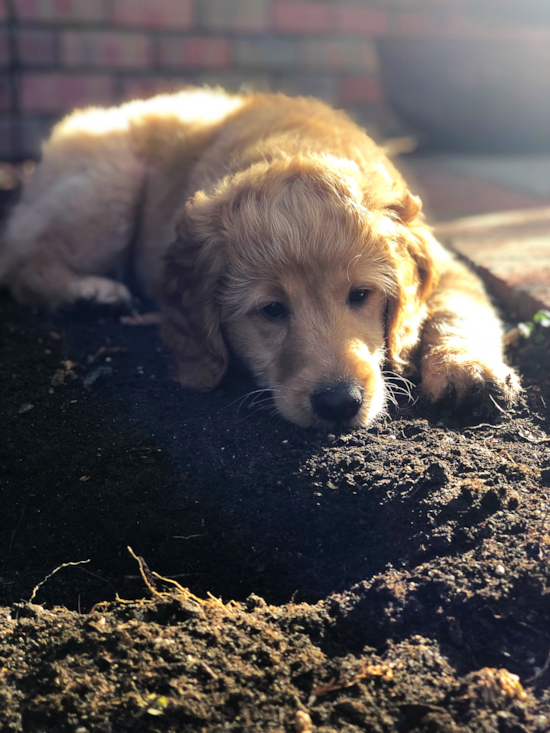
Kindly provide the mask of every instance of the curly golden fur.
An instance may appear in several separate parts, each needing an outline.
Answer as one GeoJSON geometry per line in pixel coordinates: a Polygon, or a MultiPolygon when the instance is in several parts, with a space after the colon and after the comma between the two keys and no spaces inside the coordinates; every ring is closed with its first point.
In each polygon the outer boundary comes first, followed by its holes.
{"type": "Polygon", "coordinates": [[[279,414],[302,426],[368,426],[383,410],[391,390],[387,373],[420,378],[422,392],[433,403],[452,394],[458,404],[471,394],[495,396],[505,404],[513,403],[520,389],[517,377],[503,362],[499,322],[478,279],[436,242],[422,219],[420,200],[410,193],[399,173],[365,132],[344,115],[315,100],[265,94],[229,95],[219,90],[198,89],[126,104],[119,108],[79,110],[58,125],[45,145],[43,159],[8,224],[0,252],[0,278],[20,301],[54,308],[83,299],[104,303],[132,302],[130,293],[121,280],[130,265],[145,292],[160,302],[164,315],[161,334],[174,355],[178,379],[184,386],[210,391],[221,381],[228,364],[228,345],[248,365],[261,386],[271,390],[279,414]]]}

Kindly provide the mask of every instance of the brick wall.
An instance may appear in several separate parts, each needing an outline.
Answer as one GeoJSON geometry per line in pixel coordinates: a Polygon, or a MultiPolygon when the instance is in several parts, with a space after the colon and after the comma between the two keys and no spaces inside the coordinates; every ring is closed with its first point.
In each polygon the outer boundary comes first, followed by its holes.
{"type": "Polygon", "coordinates": [[[312,94],[347,109],[385,134],[396,131],[396,123],[386,103],[381,82],[377,40],[391,38],[417,39],[496,38],[505,41],[524,33],[528,43],[535,33],[550,39],[550,25],[542,27],[536,20],[518,25],[512,0],[340,0],[0,0],[0,157],[11,158],[38,154],[40,142],[54,121],[75,106],[112,103],[194,83],[219,84],[233,90],[242,87],[279,90],[292,94],[312,94]],[[498,22],[490,11],[499,8],[498,22]]]}

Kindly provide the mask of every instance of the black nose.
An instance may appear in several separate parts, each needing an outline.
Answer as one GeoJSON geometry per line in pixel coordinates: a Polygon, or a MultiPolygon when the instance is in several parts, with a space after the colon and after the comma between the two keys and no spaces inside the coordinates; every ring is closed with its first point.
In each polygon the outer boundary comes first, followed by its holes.
{"type": "Polygon", "coordinates": [[[310,400],[313,410],[316,416],[323,419],[334,422],[340,422],[348,420],[352,418],[358,413],[363,401],[362,389],[352,383],[340,382],[335,384],[322,387],[311,395],[310,400]]]}

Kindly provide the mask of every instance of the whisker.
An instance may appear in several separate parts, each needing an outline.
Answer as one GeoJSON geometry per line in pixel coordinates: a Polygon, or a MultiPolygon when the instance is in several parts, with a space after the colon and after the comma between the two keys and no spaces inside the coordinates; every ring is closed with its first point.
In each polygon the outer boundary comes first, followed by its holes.
{"type": "MultiPolygon", "coordinates": [[[[403,395],[407,397],[407,402],[413,407],[418,401],[418,397],[414,397],[414,396],[407,393],[396,393],[403,395]]],[[[392,402],[398,409],[400,406],[397,397],[392,392],[388,391],[387,395],[390,402],[392,402]]]]}
{"type": "Polygon", "coordinates": [[[253,390],[235,399],[229,405],[224,406],[223,410],[229,409],[236,404],[238,404],[237,411],[237,416],[238,418],[242,408],[248,399],[250,399],[250,407],[260,405],[264,402],[271,402],[273,398],[272,393],[280,390],[275,389],[266,388],[260,388],[262,389],[253,390]],[[263,399],[259,399],[262,395],[266,395],[263,399]]]}
{"type": "Polygon", "coordinates": [[[388,395],[392,395],[393,399],[390,396],[390,400],[396,404],[396,395],[402,395],[407,397],[409,402],[417,402],[413,395],[413,391],[416,386],[414,383],[402,376],[392,371],[383,371],[384,379],[388,395]]]}
{"type": "Polygon", "coordinates": [[[238,402],[242,402],[250,396],[251,396],[255,394],[261,393],[266,391],[265,387],[264,389],[253,390],[253,391],[246,393],[246,394],[235,399],[230,403],[223,408],[223,409],[227,409],[231,407],[238,402]]]}
{"type": "Polygon", "coordinates": [[[413,392],[409,387],[388,383],[386,383],[387,389],[393,392],[402,394],[412,396],[413,392]]]}
{"type": "Polygon", "coordinates": [[[273,404],[273,399],[271,396],[261,400],[253,400],[248,407],[249,410],[256,408],[255,412],[259,410],[264,410],[269,407],[273,404]]]}
{"type": "Polygon", "coordinates": [[[386,390],[386,395],[389,401],[396,407],[398,406],[398,403],[396,398],[394,394],[389,390],[386,390]]]}
{"type": "Polygon", "coordinates": [[[388,370],[384,370],[380,373],[387,379],[394,379],[408,385],[409,387],[414,388],[416,385],[411,381],[399,374],[395,372],[388,370]]]}
{"type": "Polygon", "coordinates": [[[401,394],[409,397],[412,398],[412,395],[410,391],[404,388],[402,388],[396,385],[388,385],[387,387],[388,391],[392,393],[393,394],[401,394]]]}
{"type": "Polygon", "coordinates": [[[256,397],[251,401],[250,406],[253,406],[261,404],[265,402],[272,401],[274,397],[270,394],[260,399],[260,396],[256,397]]]}
{"type": "MultiPolygon", "coordinates": [[[[263,388],[249,392],[233,401],[226,407],[230,407],[238,403],[237,416],[239,419],[242,408],[249,399],[248,409],[252,411],[244,417],[247,419],[260,412],[271,408],[273,404],[273,394],[281,391],[276,388],[263,388]]],[[[272,409],[276,412],[276,407],[272,409]]]]}

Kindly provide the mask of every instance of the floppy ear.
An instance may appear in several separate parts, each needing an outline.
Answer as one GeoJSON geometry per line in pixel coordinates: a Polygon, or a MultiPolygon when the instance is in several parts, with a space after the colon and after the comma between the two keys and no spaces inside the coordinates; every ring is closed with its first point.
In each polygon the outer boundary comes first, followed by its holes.
{"type": "Polygon", "coordinates": [[[213,225],[205,226],[209,217],[210,202],[204,194],[200,194],[187,203],[177,225],[177,239],[170,247],[165,258],[163,291],[160,296],[164,318],[161,330],[162,338],[174,355],[177,369],[177,379],[185,386],[202,391],[210,391],[218,385],[225,373],[228,361],[228,355],[221,331],[219,308],[215,299],[217,289],[223,268],[222,240],[208,234],[213,225]]]}
{"type": "Polygon", "coordinates": [[[401,372],[408,363],[411,353],[420,341],[420,331],[427,312],[426,303],[436,287],[439,280],[441,268],[437,255],[438,245],[421,215],[421,200],[406,191],[396,202],[387,207],[397,225],[397,234],[390,253],[393,259],[394,271],[397,284],[397,293],[390,298],[388,305],[387,350],[389,360],[395,370],[401,372]]]}

